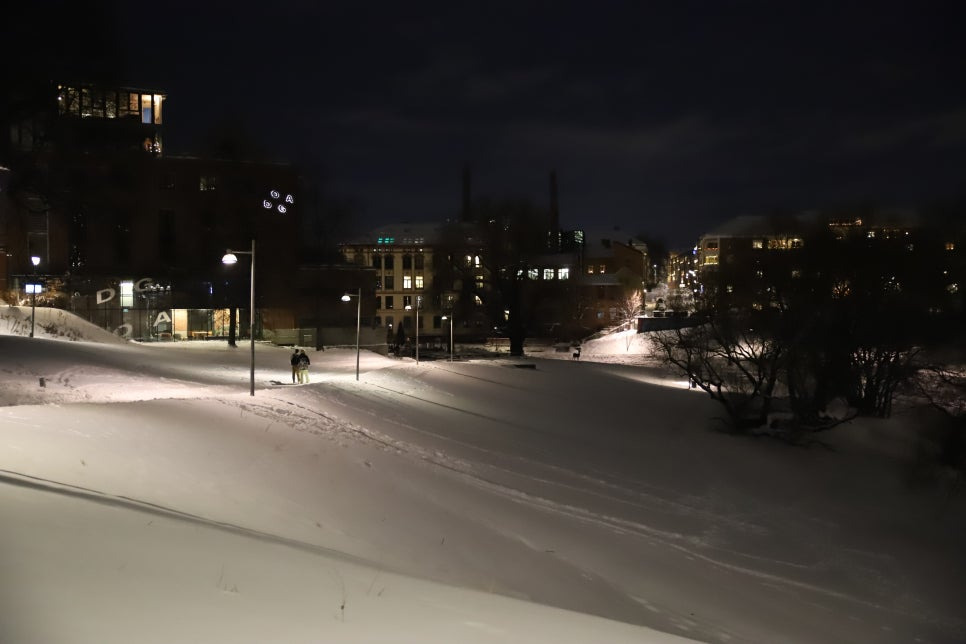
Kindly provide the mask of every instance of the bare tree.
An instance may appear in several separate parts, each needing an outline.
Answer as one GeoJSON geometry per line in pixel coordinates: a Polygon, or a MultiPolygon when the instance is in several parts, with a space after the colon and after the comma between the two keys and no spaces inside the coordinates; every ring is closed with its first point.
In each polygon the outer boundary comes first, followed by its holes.
{"type": "Polygon", "coordinates": [[[746,314],[713,318],[701,326],[656,332],[651,338],[655,348],[664,358],[665,362],[677,368],[688,377],[690,385],[706,392],[725,409],[731,429],[738,432],[765,425],[771,411],[785,348],[778,340],[757,332],[746,314]]]}
{"type": "Polygon", "coordinates": [[[632,328],[635,326],[637,317],[641,315],[643,310],[643,297],[640,290],[636,290],[629,293],[619,302],[618,309],[618,314],[624,328],[632,328]]]}
{"type": "MultiPolygon", "coordinates": [[[[622,328],[626,330],[636,329],[637,318],[643,313],[643,296],[641,290],[635,290],[627,294],[620,302],[618,306],[618,314],[622,324],[622,328]]],[[[633,340],[633,336],[629,334],[625,338],[625,350],[628,351],[633,340]]]]}

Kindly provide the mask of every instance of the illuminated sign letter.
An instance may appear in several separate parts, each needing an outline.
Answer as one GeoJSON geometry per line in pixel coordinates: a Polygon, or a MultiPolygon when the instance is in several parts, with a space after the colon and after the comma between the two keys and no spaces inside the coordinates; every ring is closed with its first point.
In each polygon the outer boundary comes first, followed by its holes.
{"type": "Polygon", "coordinates": [[[158,313],[158,314],[153,324],[153,327],[158,327],[159,324],[163,322],[170,323],[172,318],[168,315],[166,311],[162,311],[158,313]]]}
{"type": "Polygon", "coordinates": [[[142,278],[134,283],[134,290],[137,292],[143,292],[149,290],[153,287],[153,282],[152,278],[142,278]]]}
{"type": "Polygon", "coordinates": [[[96,291],[96,303],[99,304],[107,302],[113,299],[116,295],[116,291],[112,288],[108,288],[96,291]]]}

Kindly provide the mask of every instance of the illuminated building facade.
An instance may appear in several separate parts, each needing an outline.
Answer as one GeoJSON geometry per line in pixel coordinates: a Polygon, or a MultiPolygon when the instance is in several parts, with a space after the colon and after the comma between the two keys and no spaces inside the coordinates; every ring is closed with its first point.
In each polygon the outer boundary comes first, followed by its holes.
{"type": "MultiPolygon", "coordinates": [[[[248,272],[242,267],[227,268],[219,261],[227,248],[244,249],[257,241],[256,301],[258,334],[271,335],[272,329],[295,326],[297,313],[292,305],[301,233],[296,199],[299,177],[290,165],[168,155],[164,145],[165,92],[156,90],[60,83],[37,93],[10,109],[0,160],[8,174],[1,200],[0,241],[4,263],[0,265],[0,284],[15,301],[32,255],[41,257],[40,270],[47,285],[43,303],[68,309],[102,327],[135,340],[226,336],[227,310],[248,306],[248,272]]],[[[247,314],[237,318],[247,324],[247,314]]]]}

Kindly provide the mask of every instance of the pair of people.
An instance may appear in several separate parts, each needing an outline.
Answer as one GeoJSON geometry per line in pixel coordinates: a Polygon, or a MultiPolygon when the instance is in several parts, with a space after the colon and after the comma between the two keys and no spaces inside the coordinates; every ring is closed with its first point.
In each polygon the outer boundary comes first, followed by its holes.
{"type": "Polygon", "coordinates": [[[307,384],[309,381],[308,368],[310,364],[310,360],[304,350],[295,349],[291,357],[292,375],[292,380],[293,384],[307,384]]]}

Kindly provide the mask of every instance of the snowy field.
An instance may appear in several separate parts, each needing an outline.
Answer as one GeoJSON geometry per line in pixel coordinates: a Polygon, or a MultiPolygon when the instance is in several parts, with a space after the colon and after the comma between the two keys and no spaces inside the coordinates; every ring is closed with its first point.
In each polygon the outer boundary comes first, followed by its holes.
{"type": "Polygon", "coordinates": [[[256,395],[249,397],[249,345],[231,349],[224,342],[128,343],[60,312],[37,309],[38,338],[23,337],[30,309],[0,308],[0,644],[176,642],[787,642],[966,642],[965,502],[936,485],[910,486],[907,475],[916,428],[929,419],[907,411],[888,421],[859,421],[825,435],[826,447],[802,448],[721,433],[716,405],[651,363],[639,338],[621,336],[586,344],[579,363],[549,348],[518,359],[415,362],[362,353],[360,382],[355,380],[355,350],[311,351],[311,384],[292,386],[288,348],[256,345],[256,395]]]}

